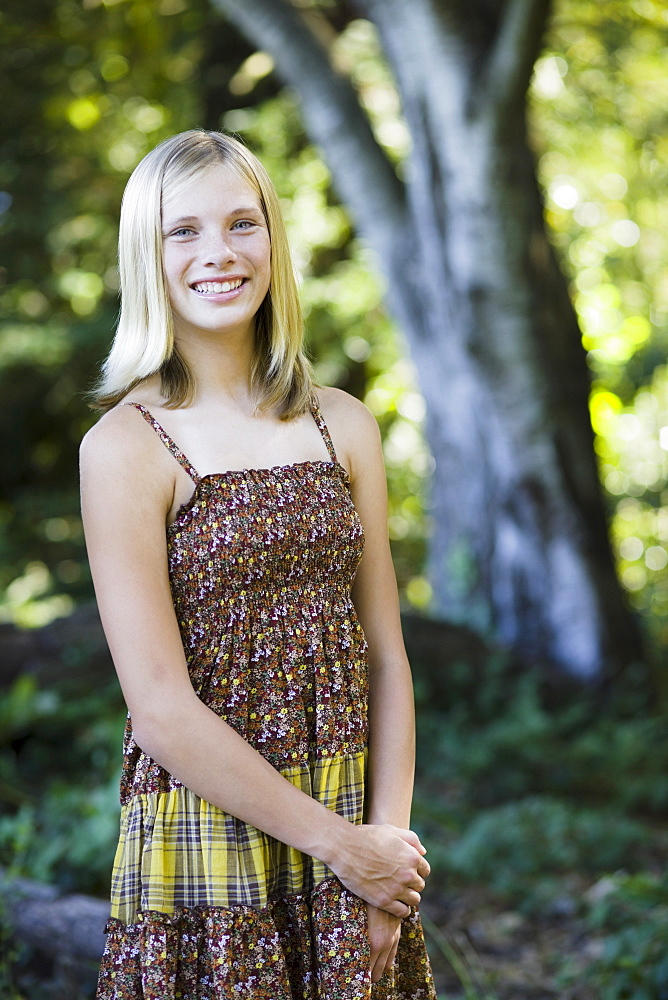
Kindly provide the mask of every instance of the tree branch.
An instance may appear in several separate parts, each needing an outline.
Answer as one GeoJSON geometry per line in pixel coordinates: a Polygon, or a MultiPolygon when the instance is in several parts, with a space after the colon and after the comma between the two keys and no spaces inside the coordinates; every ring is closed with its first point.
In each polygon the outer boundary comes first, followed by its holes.
{"type": "Polygon", "coordinates": [[[482,115],[492,113],[496,119],[500,111],[507,110],[513,107],[523,107],[525,96],[551,5],[551,0],[509,0],[502,15],[501,26],[476,89],[475,110],[482,115]]]}
{"type": "Polygon", "coordinates": [[[457,127],[466,99],[467,84],[466,55],[459,37],[449,28],[453,12],[439,0],[411,0],[410,4],[402,0],[360,0],[361,9],[377,27],[402,100],[406,117],[410,116],[409,106],[430,103],[433,95],[433,105],[444,125],[443,142],[447,144],[448,135],[457,127]]]}
{"type": "Polygon", "coordinates": [[[386,257],[391,236],[403,225],[405,217],[405,198],[404,189],[391,164],[374,137],[367,117],[350,82],[333,68],[326,49],[316,38],[296,9],[287,0],[212,0],[213,5],[239,28],[252,41],[272,56],[279,74],[299,95],[307,129],[314,142],[322,149],[339,195],[350,209],[358,228],[381,257],[386,257]]]}

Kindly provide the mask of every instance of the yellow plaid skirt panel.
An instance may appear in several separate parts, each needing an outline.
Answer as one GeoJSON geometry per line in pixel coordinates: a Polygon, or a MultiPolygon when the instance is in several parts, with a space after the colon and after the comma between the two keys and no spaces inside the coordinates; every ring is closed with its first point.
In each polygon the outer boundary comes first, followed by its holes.
{"type": "MultiPolygon", "coordinates": [[[[172,913],[178,906],[265,906],[272,897],[308,892],[332,874],[322,862],[279,842],[208,803],[183,786],[168,792],[137,795],[121,810],[121,833],[112,876],[112,917],[132,924],[142,911],[172,913]]],[[[361,754],[320,760],[310,766],[292,767],[280,772],[295,786],[354,823],[362,823],[365,755],[361,754]]]]}

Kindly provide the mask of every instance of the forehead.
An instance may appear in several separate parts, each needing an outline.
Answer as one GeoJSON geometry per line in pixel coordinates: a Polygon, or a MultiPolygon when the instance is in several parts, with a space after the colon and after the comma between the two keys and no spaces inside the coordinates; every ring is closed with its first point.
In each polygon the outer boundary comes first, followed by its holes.
{"type": "Polygon", "coordinates": [[[189,214],[195,215],[210,211],[222,211],[231,212],[239,208],[255,208],[261,211],[260,196],[254,184],[242,174],[241,169],[229,164],[220,163],[208,165],[186,176],[174,180],[164,185],[161,199],[162,217],[189,214]]]}

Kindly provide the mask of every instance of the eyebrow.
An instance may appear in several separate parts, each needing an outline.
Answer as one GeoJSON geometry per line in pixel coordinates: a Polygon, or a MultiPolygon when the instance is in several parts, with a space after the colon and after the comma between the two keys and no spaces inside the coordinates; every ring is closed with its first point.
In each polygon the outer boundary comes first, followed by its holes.
{"type": "Polygon", "coordinates": [[[177,225],[181,225],[187,223],[197,221],[197,217],[193,216],[186,217],[182,217],[172,220],[169,219],[163,220],[163,224],[166,228],[170,228],[177,225]]]}

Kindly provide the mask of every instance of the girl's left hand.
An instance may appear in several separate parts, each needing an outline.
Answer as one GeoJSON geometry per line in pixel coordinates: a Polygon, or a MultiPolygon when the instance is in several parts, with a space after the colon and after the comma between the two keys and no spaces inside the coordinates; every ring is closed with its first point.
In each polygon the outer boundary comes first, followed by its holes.
{"type": "Polygon", "coordinates": [[[390,970],[395,958],[400,937],[401,919],[389,913],[370,904],[367,904],[368,928],[370,947],[370,961],[371,979],[373,983],[378,982],[383,975],[390,970]]]}

